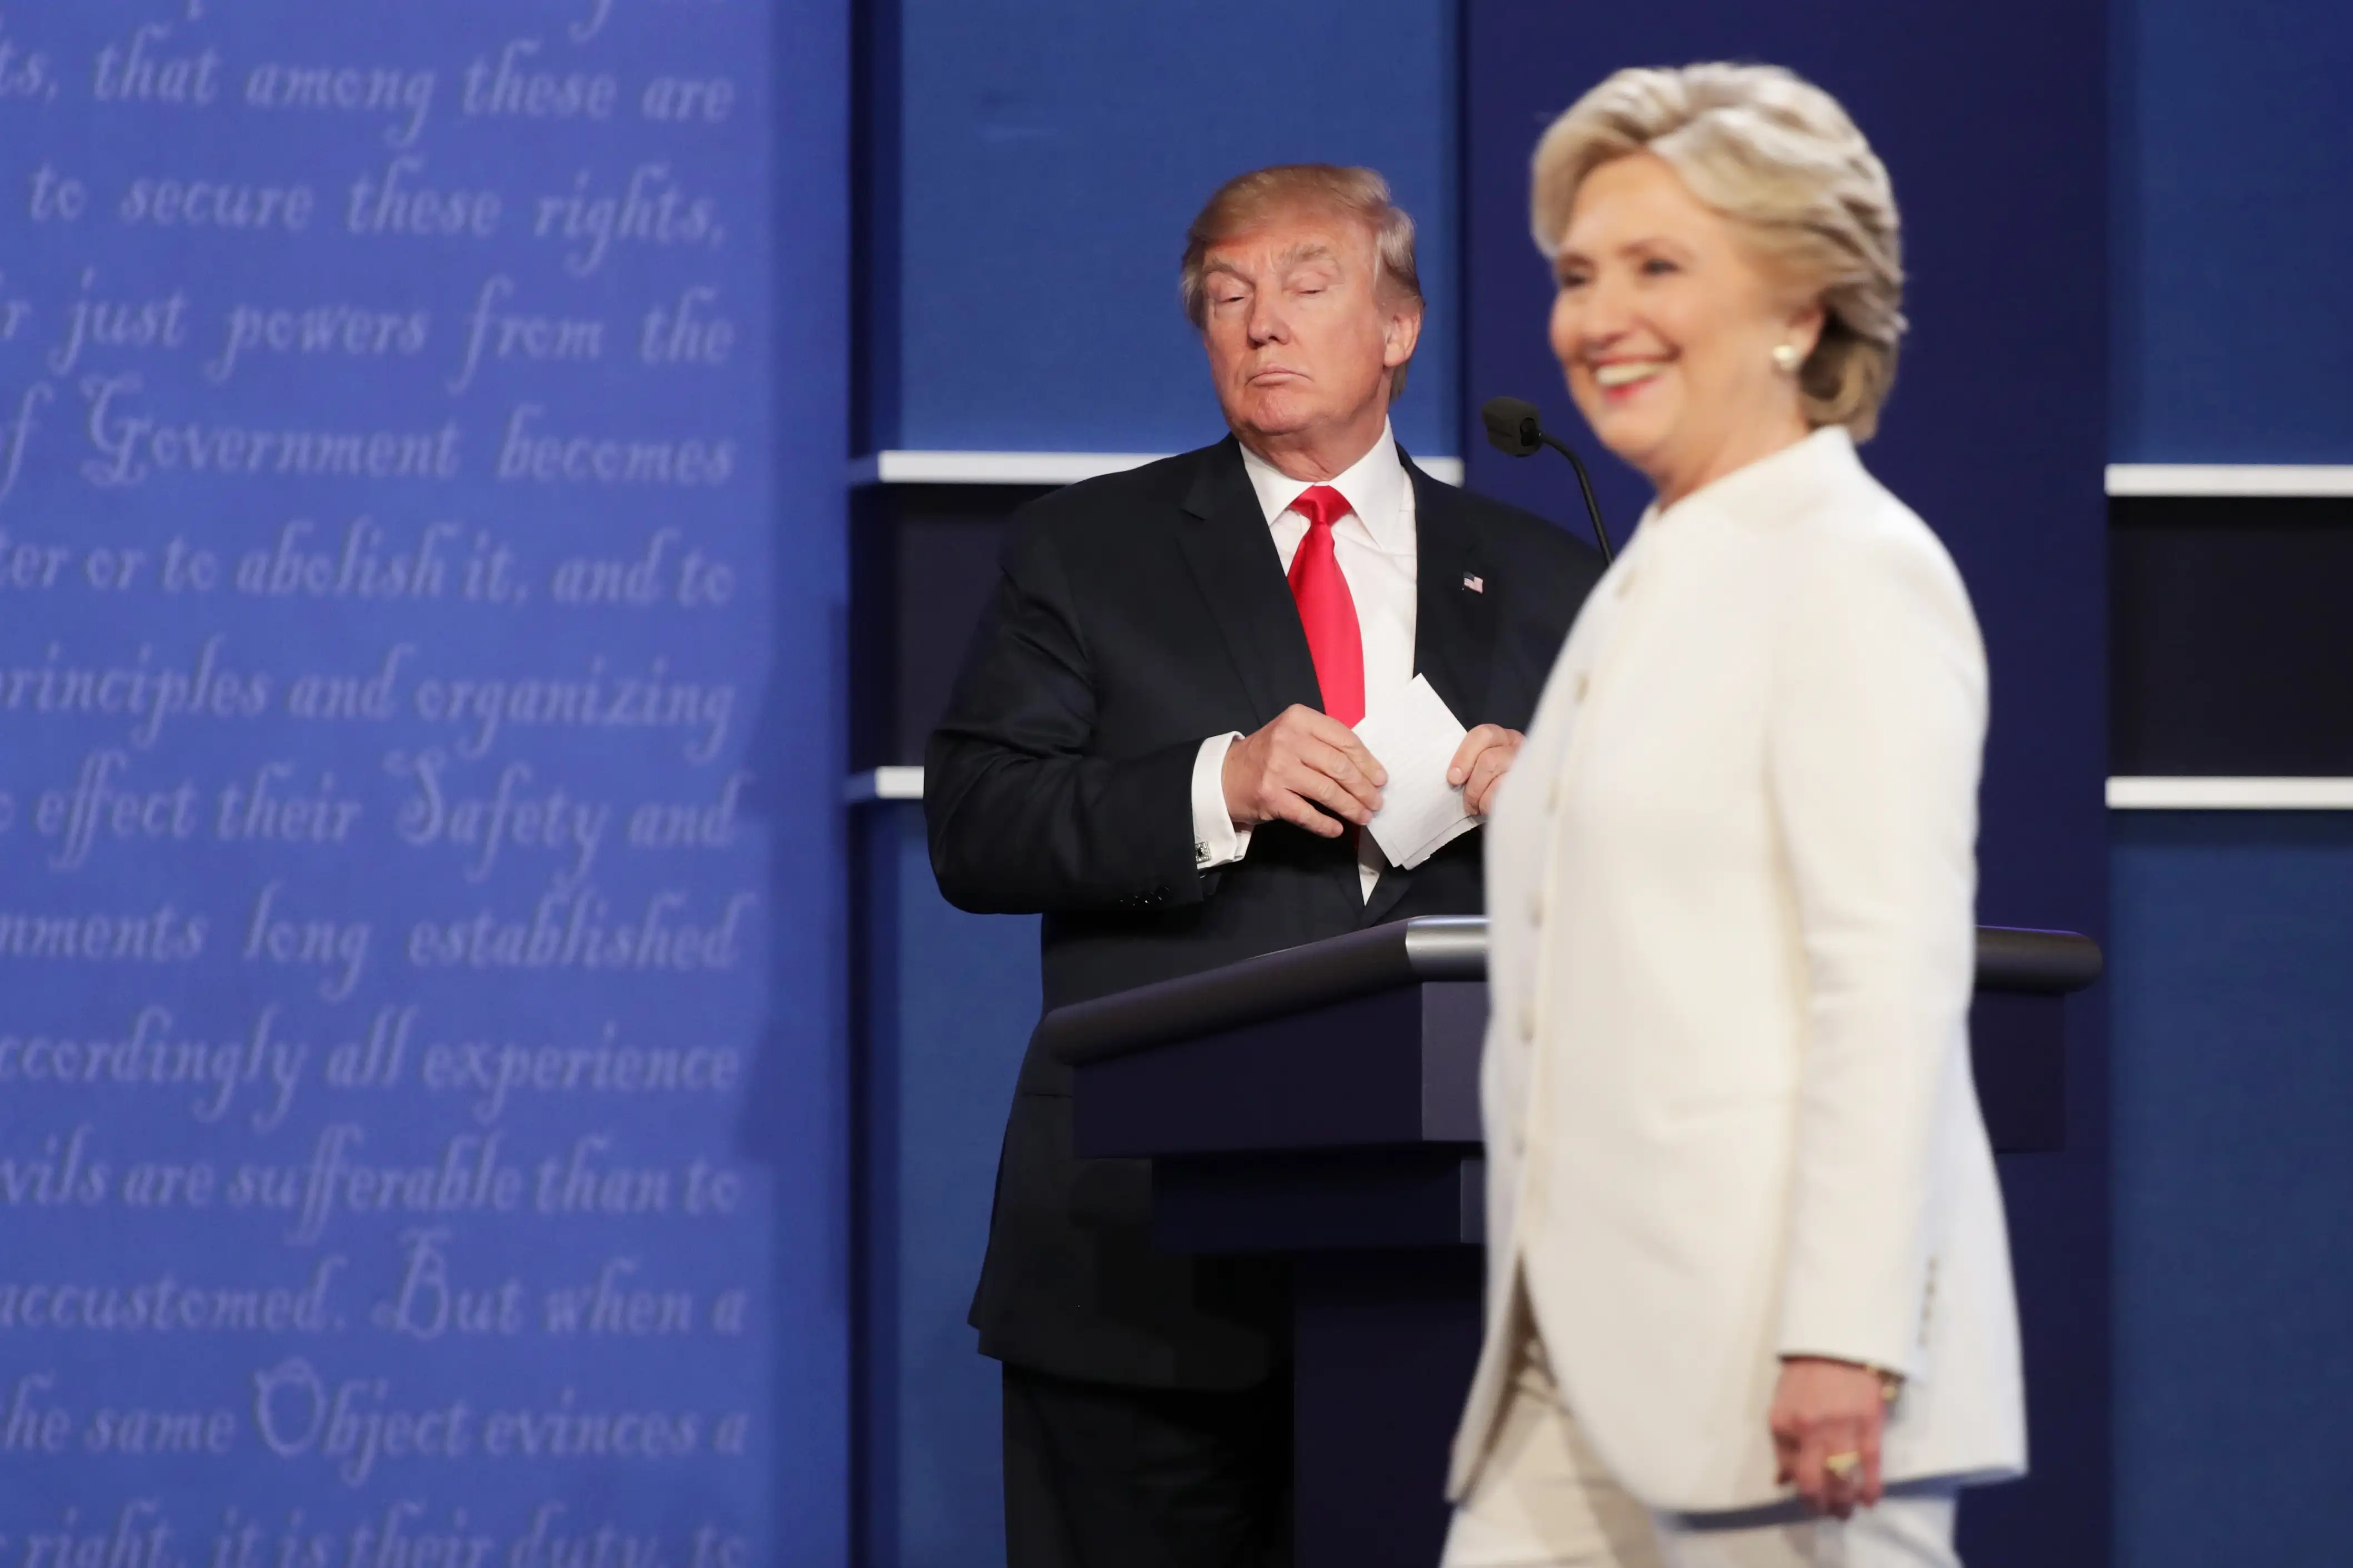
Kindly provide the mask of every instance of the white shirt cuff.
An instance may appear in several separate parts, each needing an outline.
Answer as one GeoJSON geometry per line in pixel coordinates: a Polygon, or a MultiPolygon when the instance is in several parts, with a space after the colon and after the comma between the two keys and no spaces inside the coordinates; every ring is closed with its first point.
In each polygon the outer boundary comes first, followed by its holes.
{"type": "Polygon", "coordinates": [[[1229,747],[1243,737],[1237,731],[1205,739],[1198,752],[1190,788],[1197,870],[1207,870],[1242,860],[1248,851],[1251,830],[1232,824],[1223,794],[1222,767],[1229,747]]]}

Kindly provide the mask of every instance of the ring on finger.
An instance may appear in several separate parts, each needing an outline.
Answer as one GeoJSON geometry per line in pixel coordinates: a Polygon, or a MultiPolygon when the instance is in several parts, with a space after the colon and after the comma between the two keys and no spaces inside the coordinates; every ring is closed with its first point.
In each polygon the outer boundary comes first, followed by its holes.
{"type": "Polygon", "coordinates": [[[1858,1451],[1847,1450],[1827,1456],[1823,1461],[1823,1468],[1831,1476],[1842,1481],[1850,1479],[1861,1466],[1862,1457],[1858,1451]]]}

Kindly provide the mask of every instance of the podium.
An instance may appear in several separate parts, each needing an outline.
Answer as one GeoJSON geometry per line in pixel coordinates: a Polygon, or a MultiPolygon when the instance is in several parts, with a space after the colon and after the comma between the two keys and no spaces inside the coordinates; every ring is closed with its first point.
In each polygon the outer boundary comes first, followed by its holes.
{"type": "MultiPolygon", "coordinates": [[[[1292,1264],[1297,1568],[1435,1568],[1447,1523],[1442,1488],[1449,1443],[1474,1367],[1482,1330],[1484,1175],[1477,1078],[1487,1009],[1485,920],[1450,916],[1383,925],[1052,1011],[1040,1025],[1044,1046],[1073,1067],[1077,1152],[1083,1156],[1152,1159],[1155,1245],[1176,1252],[1283,1255],[1292,1264]]],[[[2066,1141],[2062,998],[2098,977],[2099,948],[2076,933],[1980,927],[1971,1035],[1977,1084],[1996,1152],[2057,1150],[2066,1141]]]]}

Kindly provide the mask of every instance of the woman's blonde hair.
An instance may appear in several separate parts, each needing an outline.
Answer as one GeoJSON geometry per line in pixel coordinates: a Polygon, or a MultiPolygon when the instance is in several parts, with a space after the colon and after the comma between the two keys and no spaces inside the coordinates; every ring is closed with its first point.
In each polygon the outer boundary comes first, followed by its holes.
{"type": "Polygon", "coordinates": [[[1781,68],[1706,62],[1683,68],[1621,69],[1590,90],[1550,126],[1535,150],[1532,171],[1532,226],[1537,247],[1549,258],[1557,251],[1580,184],[1598,166],[1644,151],[1665,161],[1698,200],[1745,227],[1770,268],[1818,299],[1826,315],[1820,341],[1797,373],[1805,415],[1811,426],[1842,425],[1860,441],[1870,437],[1893,384],[1904,318],[1899,217],[1886,170],[1840,103],[1820,89],[1781,68]]]}
{"type": "MultiPolygon", "coordinates": [[[[1414,221],[1394,200],[1385,177],[1370,168],[1309,163],[1271,166],[1234,176],[1211,195],[1189,226],[1180,264],[1179,292],[1185,313],[1197,331],[1205,329],[1207,314],[1206,256],[1210,247],[1277,216],[1298,212],[1333,213],[1365,224],[1376,245],[1376,289],[1422,304],[1416,254],[1414,221]]],[[[1392,402],[1403,394],[1409,364],[1395,369],[1389,391],[1392,402]]]]}

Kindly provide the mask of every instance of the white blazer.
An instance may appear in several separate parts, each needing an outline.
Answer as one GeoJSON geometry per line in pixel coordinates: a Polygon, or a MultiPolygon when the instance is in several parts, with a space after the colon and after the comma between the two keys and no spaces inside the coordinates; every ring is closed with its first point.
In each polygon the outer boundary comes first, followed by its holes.
{"type": "Polygon", "coordinates": [[[1966,1025],[1973,980],[1976,801],[1987,707],[1983,648],[1959,574],[1927,526],[1865,472],[1844,429],[1831,426],[1649,517],[1581,611],[1485,835],[1492,1008],[1482,1065],[1489,1251],[1487,1339],[1454,1448],[1449,1495],[1460,1499],[1477,1478],[1510,1380],[1517,1270],[1565,1401],[1614,1476],[1642,1502],[1665,1510],[1724,1510],[1781,1500],[1766,1419],[1783,1354],[1811,1353],[1894,1368],[1908,1379],[1883,1442],[1886,1479],[1996,1479],[2024,1471],[2025,1436],[2018,1333],[2001,1196],[1971,1076],[1966,1025]]]}

